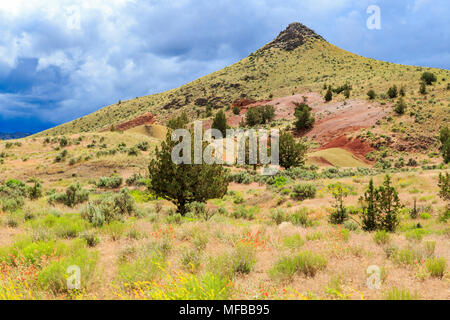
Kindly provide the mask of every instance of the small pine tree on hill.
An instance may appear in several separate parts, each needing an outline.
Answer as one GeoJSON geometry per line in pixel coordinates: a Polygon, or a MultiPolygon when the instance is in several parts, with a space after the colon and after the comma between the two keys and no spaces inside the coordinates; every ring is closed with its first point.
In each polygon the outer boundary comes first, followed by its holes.
{"type": "Polygon", "coordinates": [[[324,97],[325,101],[328,102],[332,100],[333,95],[331,89],[332,88],[329,88],[326,93],[324,97]]]}

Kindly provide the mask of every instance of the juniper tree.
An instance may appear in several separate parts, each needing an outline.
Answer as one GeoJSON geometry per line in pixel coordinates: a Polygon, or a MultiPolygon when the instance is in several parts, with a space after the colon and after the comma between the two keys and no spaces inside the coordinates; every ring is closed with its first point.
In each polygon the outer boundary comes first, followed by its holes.
{"type": "Polygon", "coordinates": [[[439,139],[440,139],[442,145],[441,149],[445,164],[450,162],[450,130],[448,126],[445,127],[443,127],[440,131],[440,135],[439,139]]]}
{"type": "Polygon", "coordinates": [[[426,85],[426,83],[425,82],[421,82],[420,86],[419,93],[423,95],[427,94],[426,85]]]}
{"type": "Polygon", "coordinates": [[[279,165],[287,169],[293,167],[297,167],[304,164],[306,152],[307,152],[307,147],[305,144],[296,142],[291,134],[287,132],[280,134],[279,141],[279,165]]]}
{"type": "Polygon", "coordinates": [[[267,105],[260,107],[260,108],[262,115],[262,124],[269,123],[274,119],[275,115],[275,109],[273,106],[269,105],[267,105]]]}
{"type": "Polygon", "coordinates": [[[262,123],[263,119],[262,114],[259,109],[260,108],[253,107],[248,110],[246,114],[246,124],[249,126],[254,126],[262,123]]]}
{"type": "Polygon", "coordinates": [[[375,99],[376,95],[375,91],[371,89],[371,90],[368,91],[367,94],[370,100],[371,100],[375,99]]]}
{"type": "Polygon", "coordinates": [[[211,128],[219,130],[222,134],[223,137],[227,136],[226,135],[226,130],[228,127],[226,117],[224,112],[222,111],[224,110],[220,110],[216,115],[214,118],[211,128]]]}
{"type": "Polygon", "coordinates": [[[178,128],[183,128],[187,125],[188,121],[188,117],[186,113],[184,111],[180,116],[170,119],[167,123],[167,127],[173,130],[180,129],[178,128]]]}
{"type": "Polygon", "coordinates": [[[399,211],[402,206],[399,198],[398,193],[395,188],[391,184],[391,180],[389,175],[386,175],[383,185],[378,188],[377,201],[377,205],[379,213],[380,223],[380,228],[387,231],[394,232],[399,223],[398,215],[399,211]]]}
{"type": "MultiPolygon", "coordinates": [[[[177,164],[172,161],[172,151],[178,142],[171,140],[171,133],[170,129],[166,136],[166,140],[162,143],[160,148],[155,147],[155,157],[150,163],[148,168],[150,181],[148,190],[157,196],[173,202],[177,207],[178,212],[182,215],[186,214],[188,204],[194,202],[205,203],[208,199],[219,198],[223,197],[227,191],[228,183],[228,175],[223,166],[216,164],[206,164],[203,158],[201,164],[191,164],[185,163],[177,164]]],[[[194,139],[191,139],[191,157],[193,160],[194,144],[194,139]]]]}
{"type": "Polygon", "coordinates": [[[439,196],[444,200],[449,201],[450,199],[450,176],[448,172],[446,172],[444,176],[441,172],[439,175],[439,180],[438,185],[440,190],[439,192],[439,196]]]}
{"type": "Polygon", "coordinates": [[[388,97],[392,99],[397,97],[398,95],[398,90],[396,85],[393,85],[395,86],[389,88],[387,93],[388,97]]]}
{"type": "Polygon", "coordinates": [[[343,224],[348,218],[347,209],[344,205],[344,200],[348,195],[350,190],[344,185],[340,183],[336,183],[328,186],[328,190],[332,195],[334,197],[336,202],[333,206],[335,209],[330,216],[330,222],[333,224],[343,224]]]}
{"type": "Polygon", "coordinates": [[[366,231],[373,231],[377,229],[376,205],[376,191],[374,187],[373,179],[371,179],[368,188],[364,194],[365,195],[359,199],[364,203],[362,213],[362,217],[363,229],[366,231]]]}
{"type": "Polygon", "coordinates": [[[425,85],[432,85],[434,81],[435,83],[437,80],[436,76],[433,73],[429,72],[424,72],[421,77],[421,80],[427,84],[425,85]]]}
{"type": "Polygon", "coordinates": [[[331,88],[330,86],[326,93],[324,97],[325,101],[328,102],[332,100],[332,95],[333,97],[332,93],[331,88]]]}
{"type": "Polygon", "coordinates": [[[363,204],[362,218],[363,222],[363,229],[367,231],[371,231],[380,229],[392,232],[394,231],[398,225],[399,221],[398,217],[399,211],[402,206],[396,190],[391,184],[391,180],[389,175],[386,175],[383,185],[378,188],[374,188],[373,180],[370,181],[369,186],[364,195],[360,200],[363,204]]]}
{"type": "Polygon", "coordinates": [[[298,131],[302,130],[306,130],[312,128],[315,122],[315,119],[311,116],[311,112],[309,111],[313,110],[307,105],[303,103],[299,104],[296,104],[294,115],[296,117],[297,121],[295,122],[295,126],[298,131]]]}
{"type": "Polygon", "coordinates": [[[404,114],[406,109],[406,105],[403,99],[404,98],[400,98],[397,102],[395,107],[394,110],[397,114],[402,115],[404,114]]]}

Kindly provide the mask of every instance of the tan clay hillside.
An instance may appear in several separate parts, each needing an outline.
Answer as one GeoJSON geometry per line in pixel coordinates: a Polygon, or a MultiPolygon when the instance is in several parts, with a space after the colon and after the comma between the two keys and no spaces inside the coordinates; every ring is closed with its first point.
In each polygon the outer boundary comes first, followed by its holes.
{"type": "MultiPolygon", "coordinates": [[[[446,70],[400,65],[365,58],[343,50],[329,43],[310,29],[300,23],[293,23],[273,41],[246,58],[230,66],[187,84],[181,87],[157,94],[119,102],[84,117],[43,132],[38,135],[57,135],[106,130],[133,120],[145,114],[153,114],[155,118],[150,121],[165,124],[168,119],[186,110],[191,119],[209,119],[217,109],[225,108],[229,117],[233,116],[230,109],[233,103],[244,105],[249,101],[261,101],[269,102],[275,99],[282,99],[292,106],[291,95],[313,94],[315,106],[324,112],[339,112],[339,102],[348,103],[342,94],[334,95],[331,107],[325,104],[323,100],[325,85],[337,87],[347,84],[352,85],[350,106],[357,105],[355,110],[359,113],[365,112],[373,106],[366,103],[368,90],[372,89],[377,93],[376,106],[384,106],[383,115],[389,115],[378,119],[373,118],[380,135],[395,133],[389,147],[399,146],[400,150],[424,151],[422,149],[436,149],[438,145],[436,137],[439,129],[443,123],[447,123],[450,103],[448,84],[450,72],[446,70]],[[402,116],[389,116],[396,99],[389,99],[386,95],[387,89],[394,85],[404,89],[407,112],[402,116]],[[421,75],[425,71],[433,72],[438,79],[433,85],[428,87],[425,95],[419,93],[421,75]]],[[[342,122],[341,126],[350,126],[356,129],[365,128],[351,123],[360,121],[361,114],[348,123],[342,122]]],[[[281,115],[283,105],[276,105],[277,113],[281,115]]]]}

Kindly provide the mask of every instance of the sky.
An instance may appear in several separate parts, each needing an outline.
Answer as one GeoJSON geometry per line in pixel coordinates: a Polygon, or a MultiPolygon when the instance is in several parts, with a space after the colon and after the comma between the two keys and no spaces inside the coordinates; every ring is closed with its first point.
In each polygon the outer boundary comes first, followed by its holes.
{"type": "Polygon", "coordinates": [[[314,30],[330,42],[346,50],[368,57],[391,62],[450,69],[450,1],[444,0],[213,0],[0,0],[0,132],[37,132],[80,117],[116,102],[175,88],[240,60],[272,40],[292,22],[301,22],[314,30]],[[373,14],[368,8],[374,5],[379,7],[380,28],[368,28],[367,21],[373,14]]]}

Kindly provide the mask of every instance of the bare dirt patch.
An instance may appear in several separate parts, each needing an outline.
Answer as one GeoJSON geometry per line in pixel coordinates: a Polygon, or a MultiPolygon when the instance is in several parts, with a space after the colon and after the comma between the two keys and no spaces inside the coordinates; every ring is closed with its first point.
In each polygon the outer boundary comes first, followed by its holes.
{"type": "Polygon", "coordinates": [[[358,131],[359,129],[368,128],[374,125],[388,113],[387,110],[377,103],[371,103],[361,100],[356,99],[343,102],[330,103],[317,105],[310,105],[316,118],[316,123],[313,129],[305,135],[310,137],[323,145],[341,136],[346,133],[358,131]]]}
{"type": "MultiPolygon", "coordinates": [[[[156,117],[151,113],[146,113],[136,118],[122,123],[116,126],[115,127],[116,130],[124,131],[138,126],[145,125],[150,125],[156,122],[156,117]]],[[[109,129],[105,129],[101,131],[105,131],[109,129]]]]}

